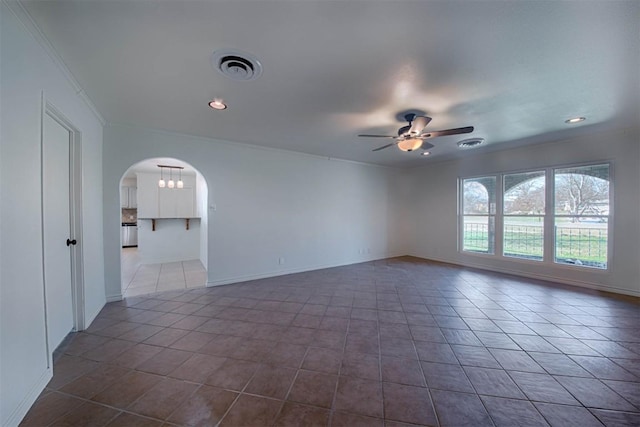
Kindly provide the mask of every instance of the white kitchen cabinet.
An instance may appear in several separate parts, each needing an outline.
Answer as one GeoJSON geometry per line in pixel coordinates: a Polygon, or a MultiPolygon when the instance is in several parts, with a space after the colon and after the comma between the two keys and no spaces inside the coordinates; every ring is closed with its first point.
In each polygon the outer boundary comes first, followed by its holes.
{"type": "Polygon", "coordinates": [[[193,187],[185,187],[181,189],[173,188],[174,189],[162,188],[158,188],[158,216],[155,218],[191,218],[195,216],[195,193],[193,187]]]}
{"type": "Polygon", "coordinates": [[[120,193],[120,202],[121,208],[137,208],[137,188],[133,187],[123,186],[120,193]]]}
{"type": "Polygon", "coordinates": [[[158,218],[158,179],[155,174],[141,173],[137,173],[137,186],[138,218],[158,218]]]}
{"type": "Polygon", "coordinates": [[[129,203],[129,208],[137,208],[137,188],[135,187],[129,187],[128,195],[129,203]]]}

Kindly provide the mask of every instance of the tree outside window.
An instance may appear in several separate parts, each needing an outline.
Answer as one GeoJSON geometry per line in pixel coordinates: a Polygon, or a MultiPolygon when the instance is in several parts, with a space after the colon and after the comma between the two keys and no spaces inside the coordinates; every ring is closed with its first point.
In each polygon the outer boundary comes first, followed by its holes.
{"type": "Polygon", "coordinates": [[[542,261],[544,252],[544,227],[545,205],[545,172],[541,171],[531,172],[504,175],[503,218],[504,225],[503,230],[503,253],[506,256],[542,261]]]}
{"type": "Polygon", "coordinates": [[[555,254],[554,259],[556,263],[579,265],[603,269],[607,269],[608,239],[608,228],[610,204],[609,182],[609,164],[580,167],[556,169],[554,173],[555,195],[555,254]]]}

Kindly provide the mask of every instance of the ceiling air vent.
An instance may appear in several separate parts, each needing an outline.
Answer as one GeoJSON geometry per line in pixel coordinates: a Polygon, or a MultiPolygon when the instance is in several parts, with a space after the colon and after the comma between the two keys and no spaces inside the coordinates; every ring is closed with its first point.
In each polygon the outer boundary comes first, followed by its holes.
{"type": "Polygon", "coordinates": [[[462,140],[457,143],[457,145],[461,148],[470,148],[475,147],[484,143],[484,139],[482,138],[467,138],[469,139],[462,140]]]}
{"type": "Polygon", "coordinates": [[[243,81],[248,81],[257,79],[262,74],[262,66],[255,56],[247,53],[235,50],[218,50],[213,53],[211,60],[214,68],[224,75],[234,80],[243,81]]]}

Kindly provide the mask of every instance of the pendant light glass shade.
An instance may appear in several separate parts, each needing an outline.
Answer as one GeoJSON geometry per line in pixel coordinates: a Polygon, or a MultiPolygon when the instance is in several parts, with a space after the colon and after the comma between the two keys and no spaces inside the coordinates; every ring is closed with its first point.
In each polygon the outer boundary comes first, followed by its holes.
{"type": "Polygon", "coordinates": [[[181,178],[181,171],[182,171],[180,168],[179,173],[180,173],[179,180],[177,182],[177,187],[178,189],[182,189],[184,186],[184,184],[181,178]]]}
{"type": "Polygon", "coordinates": [[[167,184],[168,189],[169,188],[173,188],[175,187],[175,183],[172,178],[172,169],[170,169],[170,179],[167,184]]]}
{"type": "Polygon", "coordinates": [[[161,166],[161,177],[159,181],[158,182],[158,187],[161,188],[165,188],[166,184],[163,178],[163,169],[161,166]]]}

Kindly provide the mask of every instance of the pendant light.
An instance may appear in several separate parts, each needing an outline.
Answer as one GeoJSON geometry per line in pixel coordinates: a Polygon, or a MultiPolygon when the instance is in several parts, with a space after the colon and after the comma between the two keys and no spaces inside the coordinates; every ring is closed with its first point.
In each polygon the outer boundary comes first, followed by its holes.
{"type": "Polygon", "coordinates": [[[177,182],[177,187],[178,189],[182,189],[184,186],[184,184],[181,177],[181,173],[182,169],[179,169],[179,180],[177,182]]]}
{"type": "Polygon", "coordinates": [[[161,172],[161,177],[159,181],[158,182],[158,187],[161,188],[165,188],[166,184],[163,178],[163,170],[164,168],[160,166],[161,172]]]}
{"type": "Polygon", "coordinates": [[[158,183],[158,188],[167,188],[172,189],[176,188],[180,189],[184,188],[184,184],[182,180],[182,173],[183,166],[163,165],[157,165],[161,171],[161,177],[158,183]],[[173,170],[175,169],[179,170],[179,179],[177,182],[173,180],[173,170]],[[170,177],[168,181],[165,181],[163,173],[165,168],[169,169],[170,177]]]}
{"type": "Polygon", "coordinates": [[[172,172],[173,168],[170,168],[170,179],[167,184],[167,187],[171,189],[175,187],[175,183],[172,178],[172,172]]]}

